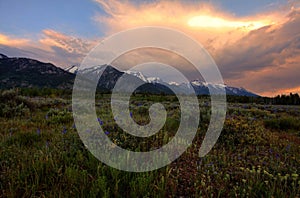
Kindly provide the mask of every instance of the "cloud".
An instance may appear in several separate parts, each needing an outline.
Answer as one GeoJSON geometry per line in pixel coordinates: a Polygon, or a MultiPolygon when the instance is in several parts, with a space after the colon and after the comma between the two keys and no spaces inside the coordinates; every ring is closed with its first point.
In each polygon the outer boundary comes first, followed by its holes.
{"type": "MultiPolygon", "coordinates": [[[[183,74],[185,75],[187,79],[192,80],[199,79],[199,74],[198,70],[195,69],[189,61],[179,55],[176,54],[170,51],[164,50],[162,49],[144,48],[142,49],[141,49],[130,51],[122,55],[112,62],[112,65],[117,68],[126,69],[126,70],[131,68],[131,67],[139,65],[145,63],[149,63],[151,62],[153,66],[157,63],[161,63],[163,64],[170,65],[178,70],[183,74]]],[[[155,76],[157,72],[163,72],[160,70],[153,70],[152,74],[150,75],[155,76]]],[[[162,79],[167,80],[167,79],[162,78],[162,79]]]]}
{"type": "Polygon", "coordinates": [[[243,84],[248,87],[251,87],[251,90],[264,96],[274,96],[280,94],[287,94],[291,92],[298,92],[299,94],[300,88],[300,80],[299,75],[300,67],[299,63],[300,59],[300,55],[297,58],[293,59],[289,62],[279,67],[271,68],[265,68],[264,70],[253,72],[249,72],[242,78],[238,79],[230,80],[231,84],[235,85],[238,84],[243,84]]]}
{"type": "Polygon", "coordinates": [[[237,41],[218,50],[218,51],[215,55],[215,59],[219,66],[225,79],[232,84],[242,84],[250,88],[257,93],[266,94],[277,93],[286,89],[292,89],[300,86],[299,70],[300,72],[300,10],[293,9],[284,20],[284,23],[271,25],[252,31],[248,34],[237,41]]]}
{"type": "Polygon", "coordinates": [[[76,64],[80,64],[82,60],[88,53],[97,43],[97,40],[89,39],[78,38],[78,37],[68,35],[49,29],[45,29],[47,30],[43,30],[43,35],[39,42],[46,49],[51,52],[53,60],[58,63],[60,62],[67,66],[76,64]]]}
{"type": "Polygon", "coordinates": [[[118,31],[143,25],[154,25],[173,26],[177,26],[178,24],[187,26],[187,20],[191,17],[196,15],[191,12],[193,10],[201,9],[203,13],[207,13],[212,12],[215,10],[212,6],[208,4],[204,4],[196,6],[194,4],[188,3],[183,4],[178,1],[158,1],[146,2],[137,4],[129,1],[105,0],[94,0],[99,3],[104,10],[108,15],[108,16],[99,15],[95,17],[96,20],[103,23],[107,25],[108,29],[111,31],[118,31]]]}
{"type": "Polygon", "coordinates": [[[27,39],[14,38],[0,33],[0,45],[15,46],[23,46],[27,44],[28,44],[29,40],[27,39]]]}
{"type": "MultiPolygon", "coordinates": [[[[230,85],[241,86],[260,94],[272,94],[294,90],[299,90],[300,84],[298,75],[300,70],[300,8],[299,1],[294,0],[279,9],[262,12],[252,16],[238,17],[206,1],[172,1],[168,0],[140,1],[95,0],[106,14],[98,13],[93,19],[108,36],[123,30],[143,26],[162,26],[177,29],[190,36],[202,44],[213,57],[218,65],[226,83],[230,85]]],[[[0,34],[0,52],[5,52],[10,56],[25,56],[47,62],[51,62],[62,67],[80,63],[83,58],[101,39],[83,38],[58,32],[52,29],[46,29],[34,36],[37,40],[25,38],[17,38],[12,35],[0,34]]],[[[121,57],[113,64],[125,64],[136,65],[145,60],[150,60],[164,62],[182,69],[191,78],[195,78],[188,62],[174,55],[165,52],[148,49],[142,52],[133,51],[121,57]],[[142,54],[145,59],[139,59],[142,54]]]]}
{"type": "MultiPolygon", "coordinates": [[[[95,17],[96,21],[106,26],[108,35],[119,31],[141,26],[163,26],[177,29],[189,35],[201,43],[211,54],[218,65],[226,83],[236,86],[241,86],[261,94],[270,94],[285,90],[294,90],[300,85],[298,76],[299,72],[300,25],[299,6],[296,1],[292,1],[279,9],[266,12],[259,13],[253,16],[243,17],[237,17],[209,3],[192,3],[176,1],[153,1],[136,4],[129,1],[103,0],[95,0],[103,9],[107,15],[99,15],[95,17]]],[[[131,59],[135,63],[138,56],[128,55],[127,59],[131,59]]],[[[152,57],[154,57],[160,60],[157,54],[152,57]]],[[[178,61],[178,59],[174,58],[170,60],[178,61]]],[[[126,61],[124,57],[121,61],[126,61]]],[[[183,63],[182,67],[187,67],[183,63]]]]}
{"type": "Polygon", "coordinates": [[[100,5],[107,15],[100,14],[95,17],[95,20],[102,25],[106,26],[108,35],[124,30],[142,26],[163,26],[177,29],[195,38],[206,47],[212,50],[221,46],[226,43],[235,41],[243,36],[251,30],[277,22],[281,15],[281,13],[271,13],[249,17],[239,18],[209,3],[202,1],[195,2],[181,1],[148,1],[138,4],[131,1],[101,0],[94,0],[100,5]]]}
{"type": "Polygon", "coordinates": [[[56,65],[61,67],[65,67],[76,64],[80,64],[81,61],[84,57],[92,48],[97,43],[96,40],[90,39],[84,39],[71,36],[49,29],[44,29],[40,35],[40,39],[36,41],[31,40],[22,38],[12,38],[11,36],[0,34],[0,49],[2,53],[5,53],[9,56],[24,56],[30,58],[37,59],[46,62],[50,62],[56,65]]]}
{"type": "Polygon", "coordinates": [[[69,36],[55,31],[50,29],[45,29],[47,30],[43,30],[43,38],[39,40],[40,43],[46,46],[59,48],[71,54],[82,55],[86,55],[87,52],[94,46],[94,42],[90,41],[91,40],[86,40],[72,36],[69,36]]]}

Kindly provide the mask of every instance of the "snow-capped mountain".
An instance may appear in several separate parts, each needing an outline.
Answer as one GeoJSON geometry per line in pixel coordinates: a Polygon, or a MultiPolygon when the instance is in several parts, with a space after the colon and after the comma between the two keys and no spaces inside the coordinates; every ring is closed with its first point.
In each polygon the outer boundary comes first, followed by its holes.
{"type": "Polygon", "coordinates": [[[72,66],[65,68],[66,71],[71,73],[76,74],[79,68],[80,67],[76,65],[72,65],[72,66]]]}
{"type": "MultiPolygon", "coordinates": [[[[147,84],[136,91],[138,92],[163,93],[170,93],[175,90],[177,93],[188,94],[195,92],[198,95],[208,95],[210,94],[209,90],[213,90],[214,93],[221,93],[225,90],[227,95],[252,96],[254,97],[259,96],[242,88],[238,88],[229,86],[222,84],[215,84],[209,83],[199,80],[194,80],[188,83],[168,82],[164,81],[158,77],[151,77],[145,76],[142,72],[138,71],[129,70],[122,72],[109,65],[104,65],[100,66],[96,66],[85,69],[79,71],[90,75],[90,79],[96,78],[101,72],[102,76],[99,80],[99,86],[107,90],[112,90],[119,77],[125,73],[131,80],[136,81],[141,81],[147,84]]],[[[77,73],[79,67],[74,65],[66,69],[69,73],[77,73]]]]}
{"type": "Polygon", "coordinates": [[[163,81],[158,77],[146,77],[142,72],[136,71],[128,70],[124,72],[130,75],[132,75],[138,78],[147,83],[161,83],[162,85],[163,81]]]}
{"type": "MultiPolygon", "coordinates": [[[[210,95],[209,90],[213,89],[215,94],[219,90],[226,90],[227,95],[258,96],[255,94],[250,92],[243,88],[238,88],[220,84],[211,84],[198,80],[194,80],[189,83],[169,82],[165,82],[158,77],[149,77],[138,71],[130,71],[122,72],[109,65],[96,66],[79,70],[78,65],[72,65],[64,70],[49,63],[44,63],[37,60],[26,58],[10,58],[0,53],[0,88],[25,87],[44,87],[55,88],[72,89],[75,78],[79,71],[85,74],[87,81],[92,82],[97,79],[98,81],[98,89],[104,91],[111,91],[120,77],[125,74],[131,83],[143,84],[134,92],[151,93],[162,93],[171,94],[175,92],[177,93],[188,94],[195,92],[199,95],[210,95]],[[100,79],[98,79],[100,72],[102,75],[100,79]]],[[[129,86],[125,84],[124,86],[129,86]]]]}
{"type": "Polygon", "coordinates": [[[221,93],[223,92],[225,88],[226,94],[230,95],[251,96],[255,97],[259,96],[255,94],[251,92],[250,92],[243,88],[239,88],[228,86],[224,84],[215,84],[209,83],[199,80],[194,80],[189,83],[180,83],[172,81],[173,82],[165,82],[160,79],[161,78],[155,77],[146,77],[142,72],[136,71],[126,71],[126,73],[134,76],[138,78],[147,83],[158,84],[158,83],[162,85],[167,86],[172,88],[180,93],[192,93],[193,89],[194,89],[196,94],[201,95],[208,95],[210,94],[209,89],[214,90],[215,93],[221,93]]]}

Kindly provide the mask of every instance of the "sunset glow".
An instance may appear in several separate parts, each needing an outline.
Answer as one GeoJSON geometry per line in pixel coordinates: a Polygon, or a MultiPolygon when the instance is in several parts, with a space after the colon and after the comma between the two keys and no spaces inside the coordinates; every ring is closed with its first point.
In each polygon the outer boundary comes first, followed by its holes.
{"type": "Polygon", "coordinates": [[[0,45],[16,46],[18,46],[26,44],[29,41],[26,39],[15,39],[11,38],[8,36],[4,35],[0,33],[0,45]]]}
{"type": "Polygon", "coordinates": [[[201,16],[196,16],[191,18],[188,22],[188,25],[192,27],[197,27],[216,28],[245,28],[249,30],[252,30],[260,28],[267,25],[271,24],[270,22],[264,21],[239,21],[227,20],[222,18],[204,15],[199,15],[201,16]]]}
{"type": "MultiPolygon", "coordinates": [[[[40,2],[35,2],[26,9],[22,8],[28,5],[24,3],[15,3],[15,1],[1,1],[0,6],[15,8],[9,11],[4,9],[0,14],[0,18],[5,19],[0,24],[0,45],[1,53],[11,56],[22,56],[53,63],[61,67],[68,67],[72,65],[78,65],[93,47],[101,40],[113,34],[133,28],[148,26],[156,26],[174,29],[182,32],[200,43],[210,54],[217,64],[223,76],[225,82],[233,86],[241,86],[259,94],[268,95],[287,92],[291,89],[297,93],[298,88],[293,88],[300,83],[300,79],[297,74],[300,69],[299,60],[300,60],[299,43],[300,4],[298,0],[269,2],[272,0],[260,1],[236,2],[220,1],[204,1],[180,0],[176,1],[166,0],[132,1],[104,0],[93,0],[91,1],[79,1],[73,2],[74,9],[72,13],[66,11],[69,6],[68,2],[61,2],[62,6],[58,7],[56,2],[48,2],[50,10],[46,13],[41,13],[40,7],[45,6],[40,2]],[[40,18],[36,20],[37,13],[40,18]]],[[[128,62],[140,61],[131,57],[128,62]]],[[[174,64],[178,64],[178,60],[174,59],[174,64]]],[[[148,52],[149,57],[154,55],[148,52]]],[[[185,64],[181,66],[187,68],[185,64]]]]}

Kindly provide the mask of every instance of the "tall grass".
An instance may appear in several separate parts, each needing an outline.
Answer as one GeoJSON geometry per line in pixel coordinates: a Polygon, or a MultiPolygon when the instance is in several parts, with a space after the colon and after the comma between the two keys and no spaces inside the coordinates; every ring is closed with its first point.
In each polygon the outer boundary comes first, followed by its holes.
{"type": "MultiPolygon", "coordinates": [[[[203,158],[198,158],[198,152],[209,122],[210,108],[206,100],[200,99],[201,119],[198,132],[191,147],[181,156],[171,164],[158,170],[144,173],[133,173],[121,171],[110,167],[100,162],[91,154],[80,140],[73,122],[69,100],[58,98],[46,98],[42,100],[21,96],[17,93],[2,95],[2,104],[10,107],[10,101],[15,104],[24,104],[18,111],[11,110],[9,114],[0,114],[1,133],[0,152],[0,181],[1,197],[202,197],[300,197],[300,137],[295,133],[285,132],[289,130],[295,131],[299,130],[298,117],[288,116],[290,109],[274,112],[273,105],[267,107],[252,105],[246,107],[242,104],[230,104],[228,113],[222,133],[217,143],[211,152],[203,158]],[[25,105],[25,100],[36,108],[25,105]]],[[[131,110],[136,123],[147,123],[147,109],[152,102],[163,101],[168,111],[167,123],[162,130],[152,137],[144,139],[134,137],[126,134],[114,123],[110,108],[109,97],[105,94],[96,100],[101,100],[101,104],[97,103],[97,114],[101,119],[103,128],[109,132],[108,136],[122,147],[133,150],[140,150],[147,151],[164,145],[175,135],[180,117],[177,100],[170,96],[164,101],[161,96],[147,96],[138,95],[131,99],[131,110]]],[[[299,109],[293,109],[294,115],[298,115],[299,109]]]]}

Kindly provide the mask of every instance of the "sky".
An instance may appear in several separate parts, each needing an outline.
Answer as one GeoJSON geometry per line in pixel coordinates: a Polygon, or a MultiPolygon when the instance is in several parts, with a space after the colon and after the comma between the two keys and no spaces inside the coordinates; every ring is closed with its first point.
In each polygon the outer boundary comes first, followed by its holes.
{"type": "MultiPolygon", "coordinates": [[[[79,65],[88,52],[102,40],[114,33],[132,28],[150,25],[168,27],[181,31],[202,44],[211,55],[217,64],[226,84],[239,87],[243,87],[258,94],[266,96],[274,96],[278,94],[300,93],[300,0],[254,0],[250,1],[232,0],[179,0],[175,1],[167,0],[125,0],[121,1],[111,0],[54,0],[50,1],[42,0],[0,0],[0,53],[13,57],[28,57],[51,63],[63,68],[76,64],[79,65]]],[[[141,60],[135,60],[136,52],[122,56],[119,62],[126,62],[130,64],[137,64],[141,60]]],[[[147,55],[159,60],[168,54],[148,52],[147,55]]],[[[184,68],[189,67],[177,57],[168,58],[172,61],[177,63],[184,68]]]]}

